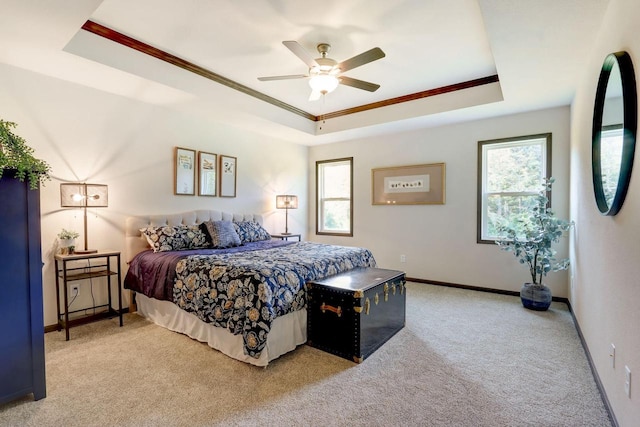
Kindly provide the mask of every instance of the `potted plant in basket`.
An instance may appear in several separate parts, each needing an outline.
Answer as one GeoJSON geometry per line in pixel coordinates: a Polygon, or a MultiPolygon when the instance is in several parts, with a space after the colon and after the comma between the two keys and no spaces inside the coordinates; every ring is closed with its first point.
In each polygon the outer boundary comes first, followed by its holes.
{"type": "Polygon", "coordinates": [[[0,179],[5,172],[13,171],[12,178],[16,178],[22,181],[28,179],[30,189],[35,189],[46,180],[50,180],[50,167],[44,160],[36,159],[33,155],[33,149],[27,145],[25,140],[12,132],[12,128],[18,126],[14,123],[5,121],[0,118],[0,179]]]}
{"type": "Polygon", "coordinates": [[[502,250],[512,252],[519,262],[528,266],[532,282],[524,284],[520,292],[521,300],[524,307],[530,309],[543,311],[548,309],[551,303],[552,297],[550,290],[543,282],[544,277],[550,272],[568,269],[569,263],[569,258],[555,260],[556,251],[552,247],[552,243],[557,243],[562,236],[574,225],[573,221],[558,219],[548,205],[549,200],[546,195],[550,190],[555,179],[551,178],[544,181],[543,188],[536,197],[530,216],[526,222],[519,224],[519,231],[513,226],[503,226],[498,228],[505,237],[495,241],[502,250]]]}

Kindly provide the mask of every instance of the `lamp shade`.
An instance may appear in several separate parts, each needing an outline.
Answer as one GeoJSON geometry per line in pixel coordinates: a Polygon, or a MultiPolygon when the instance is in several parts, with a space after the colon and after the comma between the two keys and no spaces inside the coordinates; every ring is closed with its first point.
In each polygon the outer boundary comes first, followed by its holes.
{"type": "Polygon", "coordinates": [[[298,209],[298,200],[297,196],[293,195],[276,195],[276,209],[298,209]]]}
{"type": "Polygon", "coordinates": [[[108,207],[108,186],[99,184],[73,183],[62,183],[60,186],[60,193],[61,207],[108,207]]]}

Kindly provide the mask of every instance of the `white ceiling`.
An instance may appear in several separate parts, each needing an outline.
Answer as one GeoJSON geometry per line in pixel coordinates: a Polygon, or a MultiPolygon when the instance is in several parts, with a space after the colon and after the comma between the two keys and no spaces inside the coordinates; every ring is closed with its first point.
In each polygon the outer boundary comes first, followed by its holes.
{"type": "Polygon", "coordinates": [[[305,144],[316,144],[569,104],[574,94],[575,84],[587,63],[590,48],[608,4],[606,0],[352,0],[325,0],[318,2],[287,0],[66,0],[62,3],[31,0],[4,0],[0,20],[0,62],[146,102],[201,115],[278,138],[305,144]],[[89,19],[315,116],[498,74],[500,82],[316,122],[80,29],[89,19]],[[384,50],[386,57],[346,72],[347,76],[380,84],[380,89],[373,93],[342,85],[319,101],[308,101],[310,90],[306,79],[260,82],[258,76],[306,74],[307,66],[281,43],[285,40],[296,40],[316,58],[315,46],[323,41],[332,45],[329,57],[341,61],[377,46],[384,50]]]}

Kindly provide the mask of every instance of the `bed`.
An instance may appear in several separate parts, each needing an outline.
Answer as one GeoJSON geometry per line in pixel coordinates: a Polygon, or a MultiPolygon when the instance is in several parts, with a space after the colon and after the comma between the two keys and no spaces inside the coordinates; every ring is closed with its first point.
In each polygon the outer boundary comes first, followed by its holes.
{"type": "Polygon", "coordinates": [[[375,267],[375,260],[369,249],[271,239],[262,227],[263,219],[261,215],[234,214],[213,210],[199,210],[176,214],[128,217],[126,221],[125,259],[129,266],[123,287],[135,292],[137,312],[160,326],[189,336],[210,346],[235,359],[257,366],[267,366],[269,362],[306,342],[306,304],[305,283],[359,267],[375,267]],[[163,247],[156,235],[158,230],[189,231],[192,246],[171,244],[163,247]],[[218,235],[225,235],[233,223],[241,246],[219,244],[218,235]],[[207,234],[208,243],[201,244],[200,230],[207,234]],[[211,230],[212,224],[219,228],[211,230]]]}

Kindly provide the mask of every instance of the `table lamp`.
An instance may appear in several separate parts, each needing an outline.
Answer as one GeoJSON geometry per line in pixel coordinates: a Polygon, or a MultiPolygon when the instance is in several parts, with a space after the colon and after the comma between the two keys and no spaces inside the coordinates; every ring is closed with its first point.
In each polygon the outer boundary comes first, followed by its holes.
{"type": "Polygon", "coordinates": [[[88,249],[87,216],[87,208],[98,207],[108,207],[108,186],[99,184],[75,183],[62,183],[60,186],[61,207],[79,207],[84,209],[84,250],[75,250],[75,253],[81,254],[96,253],[97,249],[88,249]]]}
{"type": "Polygon", "coordinates": [[[276,209],[285,209],[285,231],[282,235],[289,235],[288,228],[288,209],[298,209],[298,200],[297,196],[293,195],[276,195],[276,209]]]}

